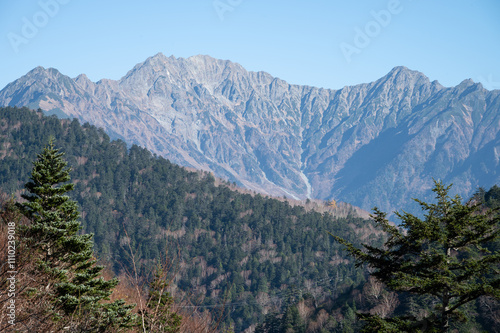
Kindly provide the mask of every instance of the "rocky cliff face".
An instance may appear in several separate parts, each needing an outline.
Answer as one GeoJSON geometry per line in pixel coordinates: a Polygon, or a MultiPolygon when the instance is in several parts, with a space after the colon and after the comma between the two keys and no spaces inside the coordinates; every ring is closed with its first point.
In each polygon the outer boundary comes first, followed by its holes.
{"type": "Polygon", "coordinates": [[[454,191],[465,196],[472,194],[479,186],[487,187],[500,182],[500,91],[489,91],[468,79],[453,88],[445,88],[435,81],[431,82],[423,74],[398,66],[381,79],[371,83],[331,90],[289,84],[264,72],[248,72],[238,64],[205,56],[196,56],[185,59],[158,54],[135,66],[119,81],[105,80],[93,83],[84,74],[72,79],[53,69],[36,68],[23,77],[6,86],[0,93],[0,105],[39,107],[58,116],[72,117],[104,128],[112,137],[138,144],[181,165],[207,170],[249,188],[269,194],[342,200],[370,210],[375,205],[386,211],[414,208],[413,197],[431,198],[432,178],[454,183],[454,191]]]}

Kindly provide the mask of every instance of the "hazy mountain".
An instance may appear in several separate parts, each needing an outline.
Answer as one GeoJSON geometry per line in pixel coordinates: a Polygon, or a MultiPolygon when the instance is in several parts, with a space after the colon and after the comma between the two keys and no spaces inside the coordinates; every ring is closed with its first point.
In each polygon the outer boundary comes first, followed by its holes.
{"type": "Polygon", "coordinates": [[[252,189],[271,194],[341,200],[369,209],[376,205],[387,211],[401,208],[412,209],[411,197],[426,198],[431,197],[432,178],[455,183],[453,192],[468,196],[480,186],[487,188],[500,181],[500,90],[489,91],[468,79],[454,87],[446,88],[421,73],[399,66],[377,81],[333,90],[289,84],[264,72],[249,72],[238,64],[205,56],[196,56],[185,59],[158,54],[135,66],[119,81],[103,79],[94,84],[84,74],[72,79],[53,69],[36,68],[0,91],[0,105],[39,107],[58,116],[71,117],[102,127],[114,138],[121,138],[130,144],[136,143],[179,164],[207,170],[252,189]]]}

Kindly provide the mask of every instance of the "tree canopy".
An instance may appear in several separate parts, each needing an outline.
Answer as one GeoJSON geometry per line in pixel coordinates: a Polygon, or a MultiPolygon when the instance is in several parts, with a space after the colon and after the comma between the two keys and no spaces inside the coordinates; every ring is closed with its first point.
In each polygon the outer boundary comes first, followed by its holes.
{"type": "Polygon", "coordinates": [[[0,186],[7,193],[17,193],[32,168],[31,162],[43,148],[50,135],[56,138],[55,145],[66,153],[64,157],[72,167],[71,176],[75,190],[65,193],[80,206],[82,231],[94,234],[94,249],[97,256],[118,275],[126,269],[131,271],[127,243],[137,252],[139,275],[144,276],[164,254],[166,248],[183,263],[174,282],[178,297],[190,294],[203,309],[219,309],[221,305],[233,303],[238,305],[223,319],[225,325],[234,327],[234,331],[242,331],[262,319],[267,311],[274,308],[274,299],[283,299],[295,285],[320,297],[326,295],[335,297],[352,286],[364,281],[363,273],[355,269],[353,260],[338,256],[341,246],[328,237],[327,230],[360,246],[362,236],[365,242],[381,242],[381,234],[371,234],[371,222],[359,217],[345,205],[337,203],[337,209],[344,209],[342,217],[330,215],[330,209],[311,199],[305,207],[298,203],[264,196],[248,191],[242,193],[227,181],[216,179],[208,172],[192,172],[135,145],[129,147],[120,140],[111,141],[104,131],[88,124],[80,125],[77,120],[65,120],[43,116],[41,112],[8,107],[0,109],[0,126],[5,130],[0,140],[0,186]]]}
{"type": "Polygon", "coordinates": [[[361,315],[368,321],[364,331],[395,332],[407,331],[446,332],[450,329],[450,320],[467,320],[460,310],[466,304],[482,296],[500,297],[500,253],[491,246],[500,235],[498,210],[485,210],[481,202],[463,202],[459,196],[452,198],[448,195],[451,186],[446,186],[439,182],[435,182],[436,203],[427,203],[416,199],[425,214],[423,219],[405,212],[396,214],[402,220],[399,227],[389,223],[384,212],[374,208],[373,220],[390,236],[381,248],[363,244],[363,250],[337,236],[332,236],[338,241],[346,246],[349,253],[355,257],[358,265],[366,264],[374,270],[371,274],[393,291],[430,296],[435,307],[420,318],[403,315],[391,318],[384,318],[374,315],[361,315]]]}
{"type": "Polygon", "coordinates": [[[79,214],[76,202],[71,199],[65,194],[74,188],[74,184],[68,183],[70,170],[62,154],[55,146],[52,138],[34,162],[30,180],[25,186],[28,193],[22,195],[26,201],[17,205],[30,222],[22,232],[23,240],[32,250],[36,269],[44,273],[42,283],[47,284],[43,290],[32,290],[33,293],[47,293],[51,301],[47,313],[52,320],[61,322],[72,331],[87,331],[102,332],[121,327],[130,327],[134,322],[134,315],[130,312],[134,305],[125,305],[123,299],[112,302],[102,302],[109,299],[113,289],[118,284],[118,279],[106,280],[101,276],[102,266],[97,265],[93,253],[93,234],[79,234],[80,227],[79,214]]]}

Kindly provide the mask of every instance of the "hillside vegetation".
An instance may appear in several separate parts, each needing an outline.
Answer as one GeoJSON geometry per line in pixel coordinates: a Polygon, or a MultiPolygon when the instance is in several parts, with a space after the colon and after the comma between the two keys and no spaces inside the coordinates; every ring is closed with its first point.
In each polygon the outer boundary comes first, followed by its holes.
{"type": "Polygon", "coordinates": [[[49,136],[55,137],[54,144],[66,153],[65,157],[72,169],[71,176],[76,188],[70,195],[80,206],[84,233],[94,233],[95,250],[101,259],[119,275],[134,268],[129,249],[135,254],[137,270],[143,273],[168,252],[175,264],[173,293],[178,298],[189,298],[197,307],[210,309],[225,308],[225,323],[234,327],[235,331],[241,331],[263,319],[263,314],[269,311],[279,311],[288,300],[308,294],[319,299],[332,298],[364,281],[363,271],[355,268],[354,261],[339,252],[341,247],[329,237],[328,231],[359,246],[363,242],[382,245],[381,233],[374,233],[371,222],[354,216],[338,217],[307,210],[301,206],[251,193],[241,193],[231,190],[228,184],[218,184],[211,174],[188,171],[135,145],[128,148],[123,141],[111,141],[104,131],[87,124],[81,126],[78,121],[62,120],[29,110],[8,107],[0,109],[0,186],[3,191],[19,195],[29,176],[32,166],[31,162],[49,141],[49,136]]]}

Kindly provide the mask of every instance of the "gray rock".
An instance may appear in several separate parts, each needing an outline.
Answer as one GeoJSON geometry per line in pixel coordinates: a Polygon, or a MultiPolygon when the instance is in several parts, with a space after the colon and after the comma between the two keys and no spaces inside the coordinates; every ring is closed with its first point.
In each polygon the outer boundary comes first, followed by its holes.
{"type": "Polygon", "coordinates": [[[309,197],[340,200],[368,209],[377,206],[386,211],[418,208],[411,198],[430,199],[433,177],[455,185],[453,191],[469,197],[480,185],[487,188],[500,181],[500,90],[489,91],[469,79],[452,88],[443,87],[437,81],[431,82],[424,74],[399,66],[377,81],[333,90],[289,84],[264,72],[248,72],[239,64],[204,56],[194,56],[187,59],[167,57],[160,53],[137,65],[118,81],[104,80],[93,83],[84,74],[72,79],[55,70],[38,67],[5,87],[0,93],[0,105],[39,107],[54,114],[78,119],[104,128],[111,137],[138,144],[181,165],[207,170],[248,188],[269,194],[301,198],[309,197]]]}

